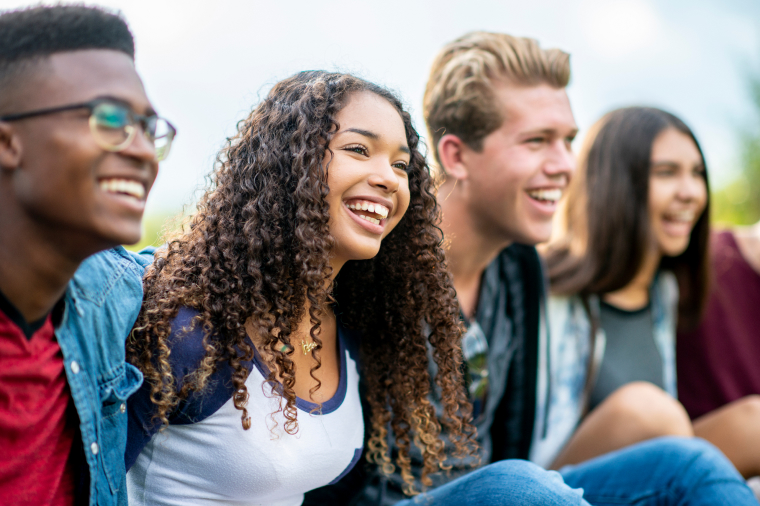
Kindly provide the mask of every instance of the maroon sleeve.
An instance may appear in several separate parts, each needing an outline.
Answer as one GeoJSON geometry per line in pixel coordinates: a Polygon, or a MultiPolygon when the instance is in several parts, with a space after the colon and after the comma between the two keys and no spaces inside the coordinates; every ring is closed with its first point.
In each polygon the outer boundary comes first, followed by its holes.
{"type": "Polygon", "coordinates": [[[712,289],[701,324],[695,331],[678,333],[676,354],[679,398],[692,418],[696,418],[728,403],[750,394],[760,394],[760,299],[760,276],[742,257],[732,233],[726,231],[712,234],[711,243],[712,289]]]}

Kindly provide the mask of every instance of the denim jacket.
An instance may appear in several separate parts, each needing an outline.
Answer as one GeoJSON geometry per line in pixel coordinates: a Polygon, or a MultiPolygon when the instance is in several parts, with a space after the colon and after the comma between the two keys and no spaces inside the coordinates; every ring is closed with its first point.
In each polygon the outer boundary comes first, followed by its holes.
{"type": "Polygon", "coordinates": [[[67,287],[64,312],[56,333],[63,355],[67,379],[79,419],[81,435],[89,476],[89,505],[127,505],[124,455],[127,433],[126,399],[140,387],[143,375],[133,366],[125,362],[125,341],[139,313],[143,294],[141,278],[145,263],[141,257],[131,255],[122,247],[92,255],[82,263],[67,287]]]}
{"type": "MultiPolygon", "coordinates": [[[[550,362],[538,371],[542,381],[549,383],[549,398],[538,402],[547,407],[537,414],[536,427],[542,437],[534,441],[530,460],[544,467],[549,467],[571,436],[584,415],[584,388],[588,371],[588,362],[591,351],[591,322],[579,296],[550,296],[548,303],[548,334],[551,338],[548,357],[550,362]]],[[[653,338],[662,359],[665,391],[675,398],[676,392],[675,342],[678,294],[678,286],[674,275],[668,271],[659,271],[650,289],[650,297],[653,321],[653,338]]],[[[594,347],[593,370],[598,371],[605,352],[606,337],[603,329],[597,328],[594,347]]],[[[589,299],[589,310],[598,320],[600,312],[600,298],[592,295],[589,299]]]]}

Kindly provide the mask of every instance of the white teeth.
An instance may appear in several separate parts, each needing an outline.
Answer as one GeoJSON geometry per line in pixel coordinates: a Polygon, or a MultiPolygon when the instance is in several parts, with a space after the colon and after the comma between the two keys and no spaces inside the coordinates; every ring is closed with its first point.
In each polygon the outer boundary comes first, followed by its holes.
{"type": "Polygon", "coordinates": [[[374,218],[362,215],[359,215],[361,218],[369,222],[379,225],[380,221],[374,218]]]}
{"type": "Polygon", "coordinates": [[[555,202],[559,201],[562,195],[562,189],[540,189],[528,191],[528,193],[533,199],[555,202]]]}
{"type": "Polygon", "coordinates": [[[111,193],[119,193],[128,195],[142,201],[145,196],[145,189],[143,185],[137,181],[124,179],[107,179],[100,181],[99,186],[102,190],[111,193]]]}
{"type": "Polygon", "coordinates": [[[666,215],[666,219],[674,221],[693,222],[695,218],[695,213],[692,211],[685,211],[681,212],[671,213],[666,215]]]}
{"type": "Polygon", "coordinates": [[[354,202],[346,204],[349,209],[359,211],[365,211],[379,215],[383,219],[387,218],[389,212],[388,208],[380,204],[372,202],[364,201],[359,202],[354,202]]]}

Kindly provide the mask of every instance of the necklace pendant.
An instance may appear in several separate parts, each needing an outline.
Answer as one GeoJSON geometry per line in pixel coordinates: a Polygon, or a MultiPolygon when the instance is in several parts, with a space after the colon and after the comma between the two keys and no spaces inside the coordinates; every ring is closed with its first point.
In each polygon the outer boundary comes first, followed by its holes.
{"type": "Polygon", "coordinates": [[[309,343],[307,343],[303,340],[302,339],[301,344],[303,352],[304,355],[308,355],[313,349],[317,347],[317,343],[313,342],[309,343]]]}

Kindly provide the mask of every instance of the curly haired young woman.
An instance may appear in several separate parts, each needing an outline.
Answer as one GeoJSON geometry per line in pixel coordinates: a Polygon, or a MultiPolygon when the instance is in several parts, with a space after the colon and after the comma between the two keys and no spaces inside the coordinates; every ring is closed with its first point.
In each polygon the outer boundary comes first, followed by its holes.
{"type": "Polygon", "coordinates": [[[128,358],[144,372],[145,384],[129,403],[128,477],[130,504],[301,504],[304,492],[328,484],[348,472],[362,454],[364,431],[358,385],[359,362],[370,408],[369,459],[392,469],[387,443],[390,428],[400,448],[395,463],[403,470],[411,493],[414,486],[408,454],[412,441],[422,449],[426,467],[420,481],[429,482],[428,474],[444,468],[444,444],[439,435],[443,423],[452,435],[454,454],[469,455],[475,451],[460,368],[458,309],[441,247],[438,210],[427,165],[418,148],[419,138],[399,101],[387,90],[349,75],[316,71],[299,73],[278,83],[240,126],[219,157],[219,165],[187,231],[155,254],[155,262],[145,271],[143,308],[128,343],[128,358]],[[428,341],[439,372],[434,382],[443,394],[445,409],[439,416],[429,403],[428,341]]]}

